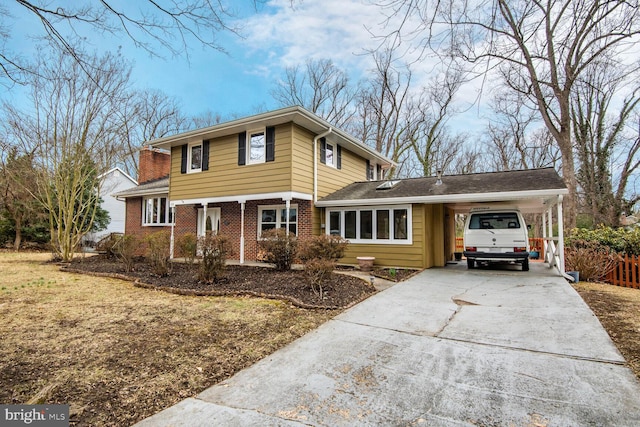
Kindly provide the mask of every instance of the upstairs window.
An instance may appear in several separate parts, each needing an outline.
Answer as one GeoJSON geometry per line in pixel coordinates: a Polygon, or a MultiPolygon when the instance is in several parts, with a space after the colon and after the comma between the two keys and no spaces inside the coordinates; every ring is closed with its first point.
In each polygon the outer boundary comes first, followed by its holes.
{"type": "Polygon", "coordinates": [[[238,166],[252,164],[257,164],[274,161],[275,159],[275,127],[267,127],[263,129],[254,130],[247,132],[241,132],[238,136],[238,166]]]}
{"type": "Polygon", "coordinates": [[[205,171],[209,170],[209,151],[210,141],[204,141],[200,142],[181,145],[181,174],[205,171]]]}
{"type": "Polygon", "coordinates": [[[202,144],[196,144],[189,146],[189,158],[188,162],[189,166],[189,172],[198,172],[202,171],[202,158],[203,160],[202,151],[202,144]]]}
{"type": "Polygon", "coordinates": [[[265,162],[266,156],[266,139],[264,131],[249,132],[248,162],[249,164],[256,163],[261,163],[265,162]]]}
{"type": "Polygon", "coordinates": [[[336,144],[331,144],[326,142],[326,138],[320,138],[320,159],[321,163],[334,168],[341,169],[341,161],[342,153],[341,146],[336,144]]]}

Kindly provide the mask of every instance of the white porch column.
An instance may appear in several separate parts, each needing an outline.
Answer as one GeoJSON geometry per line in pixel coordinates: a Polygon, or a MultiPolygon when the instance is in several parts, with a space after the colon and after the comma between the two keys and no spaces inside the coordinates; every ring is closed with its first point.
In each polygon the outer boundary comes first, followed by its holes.
{"type": "Polygon", "coordinates": [[[558,233],[558,247],[557,245],[559,256],[560,264],[558,267],[561,274],[565,273],[564,245],[563,217],[563,209],[562,205],[563,201],[563,196],[559,194],[558,198],[557,209],[558,233]]]}
{"type": "Polygon", "coordinates": [[[170,259],[173,260],[174,258],[174,250],[175,242],[174,233],[176,217],[175,214],[175,206],[170,206],[170,208],[172,215],[171,227],[170,240],[170,259]]]}
{"type": "Polygon", "coordinates": [[[207,209],[208,203],[203,203],[203,213],[201,227],[203,237],[204,236],[206,236],[207,231],[206,227],[207,219],[207,209]]]}
{"type": "Polygon", "coordinates": [[[547,221],[548,231],[548,238],[552,240],[549,241],[549,266],[552,267],[555,265],[555,258],[552,250],[554,246],[553,241],[554,236],[553,231],[553,217],[552,206],[550,206],[547,213],[548,217],[548,223],[547,221]]]}
{"type": "Polygon", "coordinates": [[[240,263],[244,265],[244,250],[245,238],[244,234],[245,210],[245,202],[241,200],[240,204],[241,208],[241,220],[240,241],[240,263]]]}
{"type": "Polygon", "coordinates": [[[289,230],[289,224],[290,224],[289,220],[290,212],[291,200],[286,200],[285,202],[286,210],[285,208],[286,220],[285,219],[286,227],[286,234],[288,234],[289,230]]]}

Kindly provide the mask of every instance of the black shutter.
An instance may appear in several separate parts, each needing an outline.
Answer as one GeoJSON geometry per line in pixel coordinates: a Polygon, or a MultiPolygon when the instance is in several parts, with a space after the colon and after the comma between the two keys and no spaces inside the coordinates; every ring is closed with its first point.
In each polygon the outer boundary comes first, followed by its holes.
{"type": "Polygon", "coordinates": [[[341,152],[342,150],[340,145],[337,145],[337,161],[336,165],[337,169],[341,169],[341,152]]]}
{"type": "Polygon", "coordinates": [[[243,132],[238,135],[238,165],[245,165],[246,163],[246,132],[243,132]]]}
{"type": "Polygon", "coordinates": [[[377,180],[381,180],[383,179],[382,174],[382,170],[381,165],[378,164],[376,168],[377,177],[377,180]]]}
{"type": "Polygon", "coordinates": [[[369,177],[371,176],[370,171],[370,161],[368,160],[366,160],[366,179],[368,182],[371,178],[369,177]]]}
{"type": "Polygon", "coordinates": [[[188,146],[189,145],[185,144],[181,146],[181,173],[184,174],[187,172],[187,164],[188,150],[188,146]]]}
{"type": "Polygon", "coordinates": [[[202,171],[207,171],[209,168],[209,155],[210,141],[206,140],[208,141],[203,141],[202,152],[202,171]]]}
{"type": "Polygon", "coordinates": [[[266,127],[266,162],[275,161],[275,127],[266,127]]]}
{"type": "Polygon", "coordinates": [[[326,140],[324,137],[320,139],[321,144],[320,145],[320,159],[321,163],[326,164],[326,140]]]}

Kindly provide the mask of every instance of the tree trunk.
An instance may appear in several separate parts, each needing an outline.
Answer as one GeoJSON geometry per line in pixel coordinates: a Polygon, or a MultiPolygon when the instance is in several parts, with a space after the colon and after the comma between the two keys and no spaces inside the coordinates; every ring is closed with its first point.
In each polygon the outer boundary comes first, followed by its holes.
{"type": "Polygon", "coordinates": [[[577,181],[575,171],[575,164],[573,154],[573,148],[571,142],[571,135],[568,128],[560,132],[558,138],[562,159],[562,171],[563,179],[570,193],[563,199],[563,216],[564,228],[568,230],[576,227],[578,210],[577,181]]]}
{"type": "Polygon", "coordinates": [[[18,251],[20,247],[22,238],[21,227],[21,219],[19,215],[17,215],[14,219],[15,225],[15,229],[14,250],[18,251]]]}

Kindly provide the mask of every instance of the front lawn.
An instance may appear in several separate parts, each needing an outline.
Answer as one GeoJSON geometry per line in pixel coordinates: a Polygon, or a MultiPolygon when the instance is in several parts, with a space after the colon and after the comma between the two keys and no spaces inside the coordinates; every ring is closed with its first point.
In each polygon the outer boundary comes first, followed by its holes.
{"type": "Polygon", "coordinates": [[[2,321],[0,325],[0,402],[10,404],[45,402],[71,405],[72,425],[129,425],[199,392],[264,357],[335,316],[339,311],[305,310],[281,301],[246,297],[207,297],[185,296],[134,287],[132,282],[60,272],[56,264],[47,263],[50,254],[17,253],[1,252],[0,257],[0,317],[2,321]]]}

